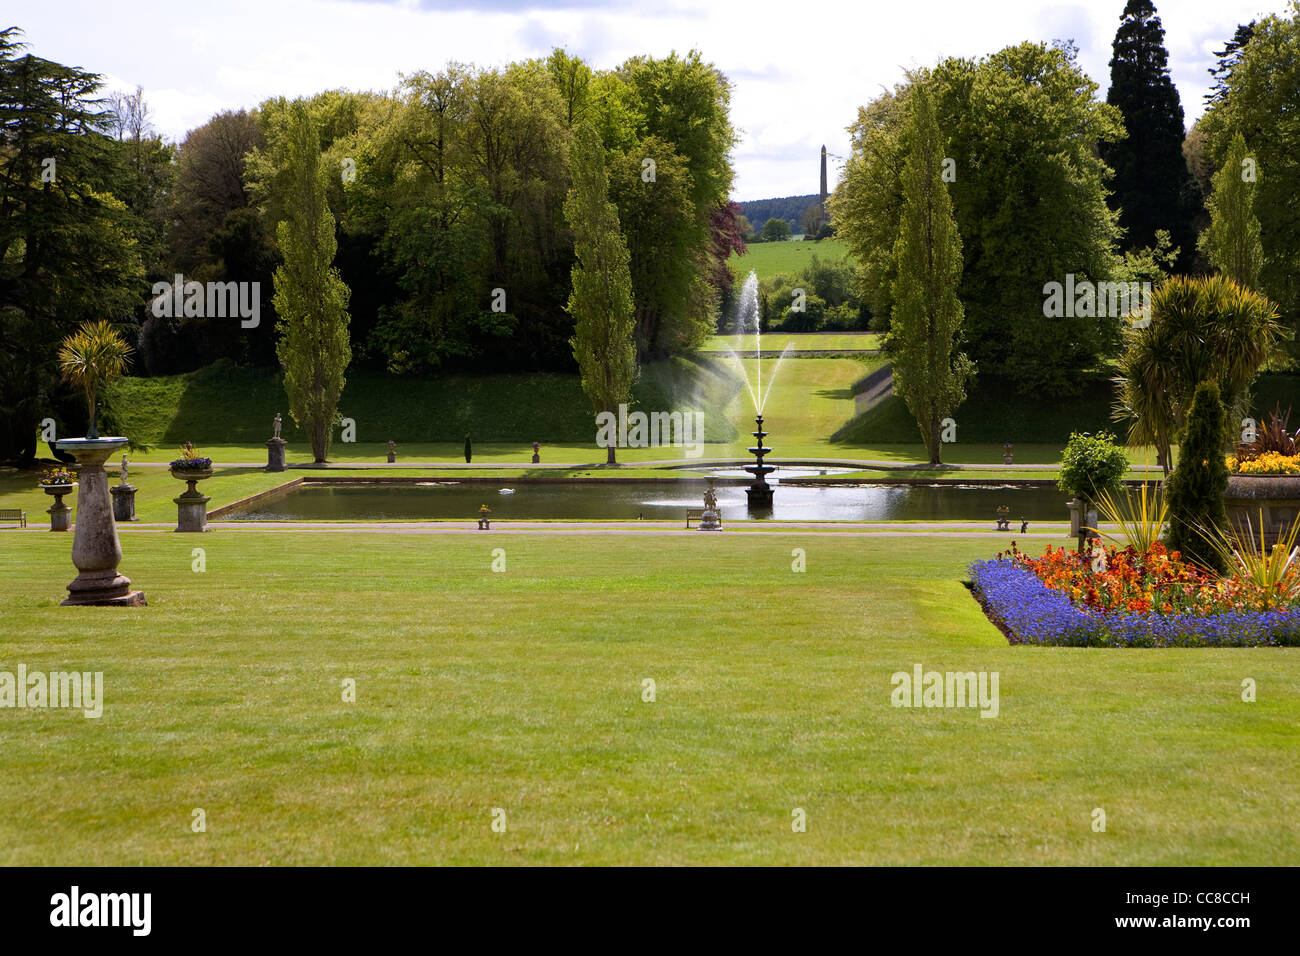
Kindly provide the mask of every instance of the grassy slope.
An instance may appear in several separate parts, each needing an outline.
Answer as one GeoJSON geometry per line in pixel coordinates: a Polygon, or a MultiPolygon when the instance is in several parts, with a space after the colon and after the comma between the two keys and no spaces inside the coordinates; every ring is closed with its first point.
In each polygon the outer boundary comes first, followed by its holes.
{"type": "MultiPolygon", "coordinates": [[[[382,448],[390,438],[400,443],[441,442],[461,448],[466,431],[478,442],[549,443],[594,441],[594,418],[576,375],[549,373],[447,376],[439,379],[397,378],[373,372],[350,372],[339,413],[356,421],[357,442],[382,448]]],[[[276,372],[241,369],[220,363],[187,375],[123,379],[109,390],[115,425],[139,444],[161,448],[164,457],[188,439],[202,446],[240,446],[260,449],[262,458],[275,412],[283,414],[283,436],[293,445],[305,444],[305,434],[289,417],[281,376],[276,372]]],[[[646,365],[633,394],[638,408],[661,409],[686,401],[707,410],[722,407],[733,398],[739,382],[709,361],[677,359],[646,365]]],[[[718,433],[707,435],[713,441],[735,437],[721,415],[710,415],[718,433]]],[[[342,453],[350,450],[340,442],[335,449],[342,453]]]]}
{"type": "Polygon", "coordinates": [[[807,265],[814,254],[823,261],[835,261],[848,254],[847,244],[839,240],[827,239],[816,242],[794,241],[752,244],[748,246],[748,252],[742,256],[732,256],[729,265],[733,273],[742,278],[751,270],[755,271],[761,280],[779,274],[794,276],[807,265]]]}
{"type": "Polygon", "coordinates": [[[222,533],[203,536],[208,571],[191,571],[193,536],[126,534],[124,569],[150,598],[146,610],[62,609],[55,606],[72,571],[64,536],[14,534],[0,550],[0,668],[103,670],[107,707],[99,721],[65,711],[0,711],[0,865],[433,863],[886,864],[1299,864],[1300,654],[1294,651],[1112,651],[1008,648],[960,585],[967,560],[990,552],[988,541],[728,535],[653,540],[619,537],[459,537],[222,533]],[[890,707],[891,674],[918,663],[935,670],[988,670],[1000,673],[1000,717],[982,720],[974,710],[909,710],[890,707]],[[1242,677],[1259,681],[1259,702],[1240,702],[1242,677]],[[807,549],[807,573],[790,572],[793,546],[807,549]],[[507,833],[490,832],[491,808],[507,810],[507,833]],[[357,703],[341,703],[340,680],[357,680],[357,703]],[[808,833],[790,832],[794,807],[808,812],[808,833]],[[493,547],[506,549],[507,573],[490,572],[493,547]],[[207,833],[190,832],[193,808],[207,811],[207,833]],[[1107,832],[1090,831],[1093,808],[1107,810],[1107,832]],[[657,681],[657,701],[641,702],[644,679],[657,681]]]}

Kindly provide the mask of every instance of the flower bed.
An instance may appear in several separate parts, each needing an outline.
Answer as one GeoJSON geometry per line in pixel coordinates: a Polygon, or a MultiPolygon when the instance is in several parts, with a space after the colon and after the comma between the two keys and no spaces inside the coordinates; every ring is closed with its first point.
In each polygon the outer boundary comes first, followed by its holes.
{"type": "Polygon", "coordinates": [[[1226,464],[1230,473],[1245,475],[1300,475],[1300,455],[1284,455],[1277,452],[1266,452],[1254,458],[1240,459],[1234,456],[1226,457],[1226,464]]]}
{"type": "Polygon", "coordinates": [[[1142,556],[1130,549],[1105,548],[1105,563],[1098,572],[1079,561],[1074,552],[1049,548],[1042,558],[1032,559],[1013,548],[1011,553],[970,564],[974,594],[1011,643],[1057,646],[1151,647],[1250,646],[1273,645],[1300,646],[1300,608],[1235,577],[1218,580],[1158,546],[1142,556]]]}

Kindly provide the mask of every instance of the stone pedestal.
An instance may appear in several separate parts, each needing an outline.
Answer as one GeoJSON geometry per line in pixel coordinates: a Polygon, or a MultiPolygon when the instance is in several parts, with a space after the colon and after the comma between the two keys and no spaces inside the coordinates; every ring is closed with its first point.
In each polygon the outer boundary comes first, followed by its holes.
{"type": "Polygon", "coordinates": [[[698,526],[698,530],[703,531],[718,531],[722,530],[722,526],[718,512],[709,508],[703,512],[698,526]]]}
{"type": "Polygon", "coordinates": [[[177,532],[207,532],[207,505],[211,499],[197,490],[196,485],[198,481],[210,476],[210,472],[199,474],[193,477],[173,471],[173,475],[187,482],[187,490],[173,500],[178,509],[177,532]]]}
{"type": "Polygon", "coordinates": [[[1069,511],[1070,521],[1069,536],[1076,537],[1080,534],[1080,530],[1083,523],[1083,517],[1081,514],[1081,502],[1076,498],[1072,498],[1067,503],[1067,507],[1069,511]]]}
{"type": "Polygon", "coordinates": [[[137,488],[124,482],[111,488],[114,520],[118,522],[131,521],[136,520],[134,499],[137,488]]]}
{"type": "Polygon", "coordinates": [[[58,449],[73,454],[79,465],[77,511],[72,557],[79,574],[67,587],[69,595],[62,605],[142,606],[147,603],[142,592],[132,590],[130,580],[117,571],[122,554],[114,520],[107,475],[103,466],[108,457],[129,443],[124,437],[62,439],[55,444],[58,449]]]}
{"type": "Polygon", "coordinates": [[[268,453],[268,463],[265,469],[269,472],[284,472],[286,465],[286,454],[285,450],[287,442],[283,439],[273,437],[267,441],[268,453]]]}
{"type": "Polygon", "coordinates": [[[45,493],[53,497],[55,501],[47,511],[50,516],[51,532],[65,532],[70,530],[71,524],[72,509],[63,502],[63,496],[72,492],[76,484],[57,486],[42,486],[45,493]]]}

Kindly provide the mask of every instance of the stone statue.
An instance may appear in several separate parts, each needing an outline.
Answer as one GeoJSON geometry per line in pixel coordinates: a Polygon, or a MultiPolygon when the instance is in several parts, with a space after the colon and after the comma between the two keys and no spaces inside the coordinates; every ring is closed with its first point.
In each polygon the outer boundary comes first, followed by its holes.
{"type": "Polygon", "coordinates": [[[715,478],[709,476],[708,480],[709,484],[703,495],[704,509],[697,530],[706,531],[717,531],[722,529],[718,507],[716,493],[714,486],[715,478]]]}
{"type": "Polygon", "coordinates": [[[281,415],[277,410],[273,423],[273,438],[281,438],[281,432],[282,420],[281,415]]]}
{"type": "Polygon", "coordinates": [[[120,473],[120,480],[122,484],[126,484],[128,480],[128,457],[124,453],[121,458],[120,473]]]}

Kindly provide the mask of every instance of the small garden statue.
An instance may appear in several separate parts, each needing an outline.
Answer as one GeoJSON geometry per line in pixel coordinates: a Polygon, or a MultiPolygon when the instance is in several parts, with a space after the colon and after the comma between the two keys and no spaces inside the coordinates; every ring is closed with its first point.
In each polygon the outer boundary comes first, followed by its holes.
{"type": "Polygon", "coordinates": [[[273,422],[273,438],[281,438],[282,420],[281,415],[277,410],[273,422]]]}
{"type": "Polygon", "coordinates": [[[396,459],[395,449],[396,449],[395,441],[390,439],[388,442],[387,459],[388,463],[395,463],[396,459]]]}
{"type": "Polygon", "coordinates": [[[540,458],[539,451],[540,447],[539,442],[535,441],[532,444],[533,455],[532,456],[532,464],[540,463],[540,458]]]}
{"type": "Polygon", "coordinates": [[[478,520],[478,530],[490,530],[490,520],[489,515],[491,510],[486,504],[480,505],[478,520]]]}
{"type": "Polygon", "coordinates": [[[124,453],[121,458],[120,473],[120,480],[122,484],[127,484],[128,478],[128,457],[124,453]]]}
{"type": "Polygon", "coordinates": [[[1002,505],[997,507],[997,525],[996,530],[1001,531],[1009,531],[1009,506],[1002,505]]]}
{"type": "Polygon", "coordinates": [[[706,531],[716,531],[722,529],[714,484],[716,478],[710,477],[703,497],[704,507],[697,530],[706,531]]]}
{"type": "Polygon", "coordinates": [[[1027,519],[1024,519],[1022,515],[1020,531],[1021,534],[1027,533],[1028,523],[1027,519]]]}
{"type": "Polygon", "coordinates": [[[1004,454],[1003,459],[1005,465],[1009,465],[1013,464],[1013,444],[1005,441],[1003,449],[1004,454]]]}

